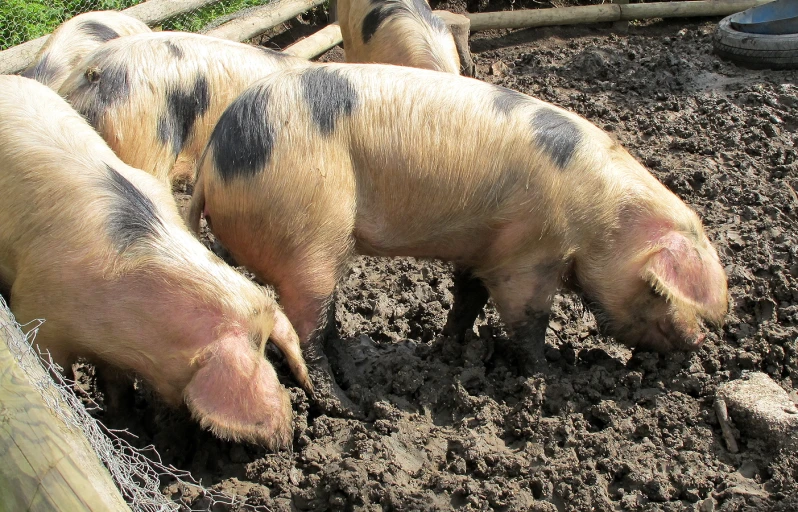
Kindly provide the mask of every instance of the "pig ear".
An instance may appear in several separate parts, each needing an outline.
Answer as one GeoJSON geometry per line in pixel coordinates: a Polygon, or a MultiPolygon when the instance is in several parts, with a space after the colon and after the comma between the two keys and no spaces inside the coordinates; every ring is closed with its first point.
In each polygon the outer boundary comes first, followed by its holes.
{"type": "Polygon", "coordinates": [[[277,307],[274,312],[274,324],[271,331],[270,339],[278,349],[282,352],[288,363],[292,373],[302,387],[308,394],[312,395],[313,391],[313,387],[308,374],[308,370],[302,354],[299,338],[290,322],[284,313],[277,307]]]}
{"type": "Polygon", "coordinates": [[[293,435],[291,403],[288,394],[279,382],[273,368],[265,358],[250,346],[248,339],[243,336],[233,336],[214,342],[199,359],[199,367],[184,392],[184,399],[192,414],[202,426],[209,429],[219,437],[236,441],[242,440],[277,448],[289,444],[293,435]]]}
{"type": "Polygon", "coordinates": [[[674,301],[690,304],[697,309],[701,315],[712,321],[719,321],[725,314],[727,307],[727,289],[726,276],[712,248],[699,247],[685,236],[677,232],[669,232],[661,237],[656,243],[659,248],[649,259],[643,268],[643,277],[657,292],[674,301]]]}

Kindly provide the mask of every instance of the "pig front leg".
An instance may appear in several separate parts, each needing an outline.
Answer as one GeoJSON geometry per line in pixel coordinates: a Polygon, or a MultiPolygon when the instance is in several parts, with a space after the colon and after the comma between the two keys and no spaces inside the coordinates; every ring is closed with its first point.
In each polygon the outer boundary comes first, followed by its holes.
{"type": "Polygon", "coordinates": [[[454,286],[452,291],[454,298],[452,308],[449,313],[442,334],[447,337],[456,337],[458,341],[462,342],[468,329],[472,328],[477,317],[483,309],[489,298],[489,293],[482,280],[474,276],[470,269],[456,268],[453,276],[454,286]]]}
{"type": "Polygon", "coordinates": [[[281,304],[286,315],[291,321],[299,337],[305,362],[307,366],[307,377],[310,383],[311,397],[315,403],[324,413],[337,416],[356,417],[361,416],[360,408],[350,400],[336,382],[328,359],[324,351],[324,342],[333,333],[335,326],[334,303],[332,299],[338,272],[331,272],[326,279],[318,279],[318,272],[312,291],[301,286],[301,279],[294,279],[289,286],[278,286],[281,304]]]}
{"type": "Polygon", "coordinates": [[[527,373],[539,371],[544,364],[545,338],[553,298],[561,284],[561,266],[553,262],[532,263],[524,262],[513,266],[506,266],[492,273],[485,281],[502,319],[509,329],[512,338],[518,349],[521,363],[527,373]]]}

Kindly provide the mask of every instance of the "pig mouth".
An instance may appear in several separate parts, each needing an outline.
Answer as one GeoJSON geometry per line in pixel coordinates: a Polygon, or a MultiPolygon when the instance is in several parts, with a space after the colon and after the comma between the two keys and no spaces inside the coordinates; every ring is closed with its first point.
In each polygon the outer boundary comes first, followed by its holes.
{"type": "Polygon", "coordinates": [[[667,318],[662,318],[651,323],[639,337],[636,343],[629,345],[639,350],[663,353],[674,351],[694,351],[700,348],[704,343],[706,336],[700,323],[694,327],[680,326],[667,318]]]}
{"type": "Polygon", "coordinates": [[[600,309],[594,309],[596,305],[591,305],[591,309],[596,319],[599,332],[603,335],[613,337],[627,346],[636,350],[664,353],[675,351],[695,351],[702,346],[706,338],[703,326],[700,320],[696,326],[679,325],[670,318],[660,318],[653,321],[645,319],[641,319],[621,325],[615,324],[607,313],[600,309]]]}
{"type": "Polygon", "coordinates": [[[665,315],[655,319],[646,318],[641,316],[622,322],[617,322],[613,316],[606,311],[598,301],[586,300],[584,302],[595,317],[599,332],[603,335],[612,337],[627,346],[636,350],[664,353],[675,351],[694,351],[700,348],[706,339],[703,322],[699,319],[693,325],[686,322],[681,322],[669,315],[665,315]]]}

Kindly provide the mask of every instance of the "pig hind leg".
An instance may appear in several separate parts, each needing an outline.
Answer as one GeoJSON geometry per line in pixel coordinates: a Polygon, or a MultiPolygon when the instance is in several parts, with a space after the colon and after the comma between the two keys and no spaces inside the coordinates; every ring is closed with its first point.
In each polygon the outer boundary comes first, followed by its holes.
{"type": "Polygon", "coordinates": [[[453,276],[454,286],[452,292],[454,296],[453,305],[448,315],[443,331],[444,336],[455,337],[461,342],[464,338],[467,330],[472,328],[477,317],[483,309],[489,298],[489,293],[482,280],[474,276],[470,269],[456,268],[453,276]]]}

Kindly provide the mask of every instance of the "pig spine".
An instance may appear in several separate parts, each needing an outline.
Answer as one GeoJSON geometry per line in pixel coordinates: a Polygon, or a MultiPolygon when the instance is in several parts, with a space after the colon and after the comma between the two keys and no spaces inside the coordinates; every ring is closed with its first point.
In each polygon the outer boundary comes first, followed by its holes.
{"type": "Polygon", "coordinates": [[[32,65],[23,72],[22,76],[34,79],[57,91],[69,74],[79,63],[81,59],[106,42],[119,37],[151,32],[146,24],[134,18],[115,11],[96,11],[78,15],[63,23],[55,30],[36,56],[32,65]]]}
{"type": "Polygon", "coordinates": [[[589,301],[602,305],[604,318],[617,336],[630,345],[648,344],[662,351],[698,346],[702,322],[719,323],[727,311],[725,273],[695,214],[601,130],[580,117],[520,93],[472,80],[407,68],[329,64],[311,69],[282,72],[262,80],[242,94],[220,119],[201,164],[188,224],[196,230],[202,212],[211,218],[213,231],[238,261],[278,288],[282,303],[303,342],[307,342],[350,256],[355,252],[374,255],[432,257],[452,261],[484,282],[506,323],[518,333],[547,316],[552,297],[562,285],[577,284],[589,301]],[[261,122],[248,122],[256,112],[261,122]]]}
{"type": "Polygon", "coordinates": [[[298,349],[298,339],[272,297],[216,258],[186,230],[168,188],[150,176],[121,162],[90,126],[55,93],[33,81],[20,77],[0,77],[0,188],[0,280],[10,291],[10,306],[21,323],[36,318],[46,319],[36,339],[66,370],[79,355],[139,373],[170,405],[186,402],[197,421],[221,437],[279,446],[291,439],[291,404],[271,365],[262,356],[268,337],[285,353],[298,379],[308,388],[307,371],[298,349]]]}
{"type": "Polygon", "coordinates": [[[382,63],[429,69],[456,74],[460,73],[460,63],[453,36],[443,21],[433,13],[425,0],[338,0],[337,8],[347,62],[382,63]]]}
{"type": "Polygon", "coordinates": [[[164,182],[193,181],[195,163],[204,147],[216,121],[226,107],[240,92],[254,81],[280,69],[312,65],[305,60],[244,44],[196,34],[171,32],[160,32],[128,37],[110,42],[87,56],[67,79],[59,91],[95,128],[125,163],[148,172],[164,182]]]}

